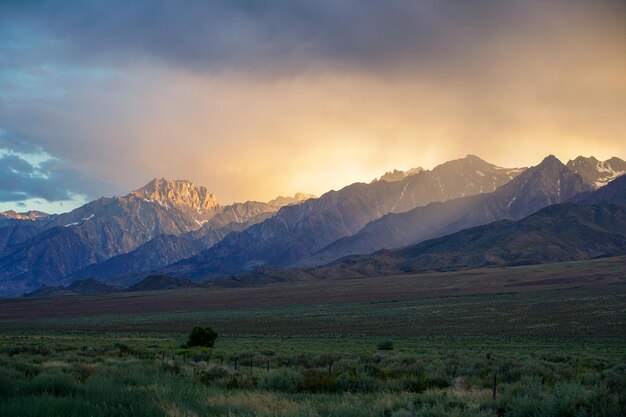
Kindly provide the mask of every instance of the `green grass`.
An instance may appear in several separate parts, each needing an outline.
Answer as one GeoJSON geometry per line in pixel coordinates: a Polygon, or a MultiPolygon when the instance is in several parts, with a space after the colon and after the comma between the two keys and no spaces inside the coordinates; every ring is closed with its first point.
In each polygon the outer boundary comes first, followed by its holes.
{"type": "MultiPolygon", "coordinates": [[[[6,300],[0,304],[0,415],[18,417],[129,416],[318,416],[373,416],[382,417],[438,416],[626,416],[626,284],[609,261],[593,261],[585,285],[566,283],[559,288],[523,285],[535,266],[511,270],[518,278],[498,272],[492,277],[483,277],[480,273],[428,276],[429,295],[391,298],[421,282],[419,277],[342,282],[287,284],[283,287],[161,292],[50,300],[6,300]],[[211,325],[220,333],[214,350],[183,347],[193,325],[211,325]],[[494,373],[497,381],[497,398],[491,398],[494,373]],[[434,296],[448,290],[455,295],[434,296]],[[376,299],[377,290],[389,291],[376,299]],[[499,285],[496,292],[484,286],[499,285]],[[354,297],[354,290],[368,297],[354,297]],[[604,272],[613,274],[608,282],[604,272]],[[507,286],[516,279],[516,288],[507,286]],[[308,298],[309,289],[317,291],[308,298]]],[[[558,280],[571,275],[566,266],[556,268],[558,280]]],[[[587,265],[575,264],[576,275],[587,265]]]]}
{"type": "Polygon", "coordinates": [[[82,334],[3,335],[0,339],[0,416],[315,416],[387,416],[440,415],[473,416],[521,415],[552,416],[617,416],[626,413],[626,346],[621,343],[578,343],[571,341],[517,340],[506,338],[393,338],[393,350],[378,350],[380,342],[388,340],[375,337],[316,338],[308,337],[232,336],[219,339],[214,350],[180,348],[185,334],[156,333],[143,337],[119,333],[114,335],[82,334]],[[498,383],[498,396],[494,402],[491,391],[494,372],[498,383]]]}
{"type": "Polygon", "coordinates": [[[513,293],[422,298],[411,300],[334,303],[212,310],[208,311],[106,314],[87,316],[13,320],[0,320],[0,330],[16,332],[21,330],[63,332],[69,329],[91,332],[131,332],[140,333],[157,331],[184,332],[188,330],[190,323],[209,323],[223,334],[296,335],[310,334],[321,335],[439,336],[550,337],[582,339],[597,338],[613,338],[626,339],[626,284],[607,286],[513,293]]]}

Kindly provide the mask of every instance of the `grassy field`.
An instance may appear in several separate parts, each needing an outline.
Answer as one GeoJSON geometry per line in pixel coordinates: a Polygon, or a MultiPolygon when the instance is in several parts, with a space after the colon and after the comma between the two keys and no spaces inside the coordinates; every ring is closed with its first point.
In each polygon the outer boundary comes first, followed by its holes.
{"type": "Polygon", "coordinates": [[[240,288],[228,287],[57,299],[0,301],[0,416],[505,416],[626,416],[626,259],[614,258],[589,262],[439,274],[361,279],[284,282],[240,288]],[[221,333],[214,350],[184,348],[189,329],[195,324],[212,325],[221,333]],[[495,374],[496,398],[492,395],[495,374]]]}

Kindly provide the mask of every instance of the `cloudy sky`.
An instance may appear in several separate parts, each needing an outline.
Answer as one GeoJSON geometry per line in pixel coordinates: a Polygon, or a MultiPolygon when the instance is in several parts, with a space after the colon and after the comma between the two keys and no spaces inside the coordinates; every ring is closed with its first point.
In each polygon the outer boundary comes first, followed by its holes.
{"type": "Polygon", "coordinates": [[[565,161],[580,154],[626,158],[626,1],[563,1],[321,0],[55,1],[0,1],[0,209],[65,211],[101,195],[122,195],[154,178],[189,179],[209,187],[223,203],[253,199],[262,200],[299,191],[319,194],[358,181],[367,181],[393,168],[429,167],[471,153],[502,166],[534,165],[550,152],[565,161]]]}

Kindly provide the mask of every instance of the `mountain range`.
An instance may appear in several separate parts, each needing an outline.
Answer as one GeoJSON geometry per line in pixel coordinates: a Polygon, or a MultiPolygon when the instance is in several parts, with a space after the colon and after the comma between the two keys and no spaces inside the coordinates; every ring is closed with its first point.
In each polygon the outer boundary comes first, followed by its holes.
{"type": "Polygon", "coordinates": [[[538,165],[528,169],[508,183],[493,192],[426,205],[403,213],[390,213],[368,224],[356,234],[336,241],[300,264],[300,266],[312,266],[325,264],[348,255],[371,253],[380,249],[394,249],[468,228],[504,219],[517,220],[552,204],[568,201],[577,194],[594,189],[583,178],[553,156],[549,156],[538,165]]]}
{"type": "Polygon", "coordinates": [[[279,268],[316,276],[364,275],[537,262],[566,259],[565,253],[576,259],[621,253],[622,211],[626,198],[622,185],[626,163],[617,157],[604,161],[581,156],[564,164],[551,155],[532,168],[501,168],[471,155],[426,170],[392,171],[369,183],[357,183],[317,197],[298,193],[293,197],[278,197],[266,203],[251,201],[222,206],[207,188],[184,180],[155,179],[125,196],[101,198],[65,214],[49,215],[39,212],[0,212],[0,296],[17,295],[41,287],[51,293],[81,292],[80,288],[69,289],[73,282],[99,282],[116,287],[130,287],[149,275],[196,281],[223,276],[255,273],[264,269],[279,268]],[[586,232],[594,241],[585,247],[574,237],[586,232]],[[542,241],[548,248],[532,249],[542,241]],[[557,243],[568,238],[571,246],[557,243]]]}
{"type": "Polygon", "coordinates": [[[217,244],[193,257],[181,261],[161,271],[170,274],[180,275],[195,279],[204,277],[243,273],[263,265],[288,266],[307,258],[336,240],[356,233],[368,223],[388,213],[399,213],[437,201],[445,201],[459,197],[491,192],[521,173],[524,169],[511,169],[498,167],[472,155],[464,158],[444,163],[431,170],[408,176],[399,181],[376,181],[369,184],[356,183],[337,191],[331,191],[316,199],[309,200],[299,205],[284,207],[273,217],[241,232],[229,235],[217,244]]]}
{"type": "MultiPolygon", "coordinates": [[[[130,253],[156,237],[162,242],[166,235],[179,236],[186,235],[186,239],[199,240],[192,245],[169,245],[173,249],[181,249],[181,253],[190,256],[186,250],[195,247],[206,247],[225,236],[230,230],[225,228],[231,223],[244,224],[253,219],[262,220],[279,209],[276,203],[249,202],[223,206],[217,203],[215,196],[208,192],[206,188],[184,180],[171,181],[163,179],[154,179],[143,187],[121,197],[101,198],[65,214],[39,217],[33,220],[13,220],[12,229],[0,228],[0,294],[27,291],[42,284],[55,285],[88,266],[98,264],[118,255],[130,253]]],[[[165,249],[159,254],[145,249],[142,253],[149,254],[141,270],[163,266],[162,261],[177,260],[176,253],[171,253],[156,241],[151,246],[165,249]],[[151,260],[160,260],[151,265],[151,260]]],[[[293,204],[307,197],[301,196],[283,201],[293,204]]]]}
{"type": "Polygon", "coordinates": [[[576,203],[565,203],[552,205],[518,221],[502,220],[485,225],[471,228],[396,250],[382,250],[372,254],[347,257],[325,266],[307,271],[315,276],[334,277],[370,276],[454,270],[495,266],[506,266],[574,261],[626,254],[626,176],[617,179],[602,189],[586,194],[576,203]]]}

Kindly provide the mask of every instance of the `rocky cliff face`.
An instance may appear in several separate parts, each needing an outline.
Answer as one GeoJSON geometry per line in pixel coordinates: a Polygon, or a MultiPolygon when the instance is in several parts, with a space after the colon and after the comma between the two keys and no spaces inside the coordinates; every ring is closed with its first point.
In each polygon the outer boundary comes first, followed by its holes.
{"type": "Polygon", "coordinates": [[[618,177],[626,174],[626,162],[616,157],[604,161],[600,161],[594,157],[586,157],[580,156],[575,159],[568,161],[567,166],[573,170],[577,174],[581,176],[586,184],[591,186],[597,189],[607,184],[618,177]]]}
{"type": "Polygon", "coordinates": [[[141,198],[148,202],[156,202],[166,207],[191,208],[202,212],[214,210],[218,205],[216,198],[203,186],[199,186],[190,181],[184,180],[168,180],[155,178],[143,187],[137,190],[128,195],[141,198]]]}

